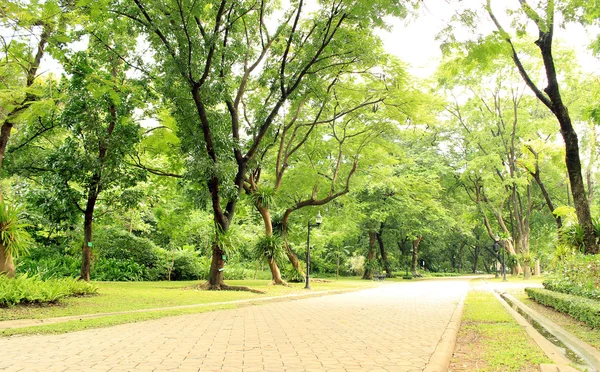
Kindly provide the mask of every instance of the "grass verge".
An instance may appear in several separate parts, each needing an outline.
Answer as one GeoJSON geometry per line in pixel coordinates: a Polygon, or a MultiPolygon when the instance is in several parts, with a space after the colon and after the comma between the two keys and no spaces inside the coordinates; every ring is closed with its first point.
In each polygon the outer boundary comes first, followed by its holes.
{"type": "Polygon", "coordinates": [[[539,363],[552,363],[534,342],[495,297],[491,292],[479,290],[471,290],[467,296],[465,303],[465,308],[454,354],[449,371],[539,371],[539,363]]]}

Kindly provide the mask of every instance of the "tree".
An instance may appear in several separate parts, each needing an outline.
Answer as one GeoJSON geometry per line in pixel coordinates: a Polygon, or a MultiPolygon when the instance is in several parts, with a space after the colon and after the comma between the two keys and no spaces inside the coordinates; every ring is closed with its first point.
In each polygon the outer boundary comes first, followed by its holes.
{"type": "MultiPolygon", "coordinates": [[[[140,138],[140,127],[132,118],[134,107],[138,106],[136,88],[127,76],[121,60],[112,51],[119,50],[124,56],[133,41],[125,34],[117,36],[118,29],[112,29],[96,27],[95,33],[111,40],[111,44],[105,44],[92,38],[87,50],[66,56],[65,70],[72,76],[63,79],[62,87],[64,94],[59,115],[54,117],[53,131],[43,134],[56,136],[50,145],[41,145],[46,149],[36,161],[40,165],[36,169],[41,175],[40,181],[62,199],[63,203],[70,204],[84,216],[83,231],[81,279],[89,282],[91,260],[94,213],[101,196],[117,186],[124,188],[134,186],[142,172],[126,166],[125,157],[132,153],[140,138]]],[[[43,137],[34,139],[40,141],[43,137]]]]}
{"type": "MultiPolygon", "coordinates": [[[[2,165],[13,128],[19,123],[43,109],[45,105],[52,104],[51,99],[40,100],[43,92],[39,71],[40,62],[45,55],[50,44],[67,41],[69,38],[64,33],[68,18],[67,14],[68,6],[63,6],[59,1],[46,1],[42,3],[34,2],[29,3],[10,2],[0,7],[0,28],[6,33],[0,37],[0,74],[1,78],[0,83],[0,148],[0,169],[2,165]],[[35,44],[30,42],[33,36],[36,40],[35,44]]],[[[11,251],[3,244],[0,248],[0,255],[7,264],[7,268],[0,266],[0,272],[13,271],[11,251]]],[[[0,189],[0,202],[4,194],[0,189]]]]}
{"type": "Polygon", "coordinates": [[[553,52],[553,44],[555,21],[555,4],[553,0],[547,2],[545,6],[539,5],[537,10],[532,7],[524,0],[520,0],[521,12],[536,26],[538,33],[538,38],[535,43],[539,49],[543,63],[547,86],[542,91],[531,77],[531,72],[527,71],[516,48],[511,35],[505,30],[496,17],[491,6],[491,0],[487,0],[486,10],[496,27],[502,39],[510,46],[514,63],[524,81],[537,98],[541,102],[553,113],[560,125],[560,130],[566,147],[565,159],[575,208],[579,224],[583,227],[585,250],[587,254],[597,254],[599,249],[594,231],[589,204],[586,194],[581,168],[578,137],[573,126],[571,117],[562,97],[559,87],[559,77],[553,52]]]}
{"type": "MultiPolygon", "coordinates": [[[[402,15],[405,11],[404,4],[398,1],[389,1],[373,8],[368,1],[333,1],[318,4],[318,9],[312,13],[307,12],[303,1],[295,1],[284,7],[262,1],[221,1],[216,4],[204,1],[176,1],[162,2],[133,0],[125,3],[108,3],[105,10],[133,20],[146,35],[155,51],[155,58],[164,75],[158,83],[169,101],[178,124],[183,152],[188,160],[188,171],[192,178],[205,182],[210,194],[216,229],[220,233],[226,233],[235,214],[236,206],[250,167],[255,161],[285,102],[302,93],[309,82],[325,78],[336,72],[338,66],[354,63],[362,56],[366,47],[363,42],[375,25],[383,25],[383,16],[402,15]],[[274,18],[281,16],[282,21],[277,25],[274,18]]],[[[224,251],[216,237],[213,249],[211,268],[207,289],[226,289],[223,279],[224,251]]]]}

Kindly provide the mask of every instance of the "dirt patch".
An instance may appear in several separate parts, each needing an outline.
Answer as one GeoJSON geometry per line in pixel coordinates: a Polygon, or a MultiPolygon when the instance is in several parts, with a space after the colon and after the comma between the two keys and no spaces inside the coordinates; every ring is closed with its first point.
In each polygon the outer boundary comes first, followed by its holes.
{"type": "Polygon", "coordinates": [[[485,361],[485,352],[482,343],[484,341],[479,333],[471,329],[466,329],[462,325],[458,336],[454,352],[449,368],[449,372],[462,371],[475,371],[486,368],[487,364],[485,361]]]}

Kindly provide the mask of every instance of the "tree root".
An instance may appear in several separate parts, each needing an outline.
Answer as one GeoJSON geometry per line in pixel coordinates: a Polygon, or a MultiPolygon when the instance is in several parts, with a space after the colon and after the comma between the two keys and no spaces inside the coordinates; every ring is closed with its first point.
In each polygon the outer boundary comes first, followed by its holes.
{"type": "Polygon", "coordinates": [[[244,286],[232,286],[222,283],[218,285],[212,285],[208,282],[198,285],[198,289],[205,290],[214,290],[218,291],[222,290],[227,291],[242,291],[254,293],[259,294],[266,294],[266,292],[248,287],[244,286]]]}
{"type": "Polygon", "coordinates": [[[289,285],[286,281],[282,280],[283,281],[272,281],[268,284],[271,285],[279,285],[287,287],[290,287],[290,283],[289,285]]]}

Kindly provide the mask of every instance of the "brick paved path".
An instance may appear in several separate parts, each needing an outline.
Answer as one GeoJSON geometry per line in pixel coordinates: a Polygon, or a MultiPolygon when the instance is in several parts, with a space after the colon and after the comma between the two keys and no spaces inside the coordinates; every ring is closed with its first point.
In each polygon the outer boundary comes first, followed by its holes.
{"type": "Polygon", "coordinates": [[[459,300],[468,291],[468,280],[432,280],[409,283],[387,284],[377,288],[364,291],[207,313],[181,316],[61,335],[0,338],[0,370],[81,371],[160,371],[167,370],[192,371],[422,371],[430,358],[459,300]]]}

